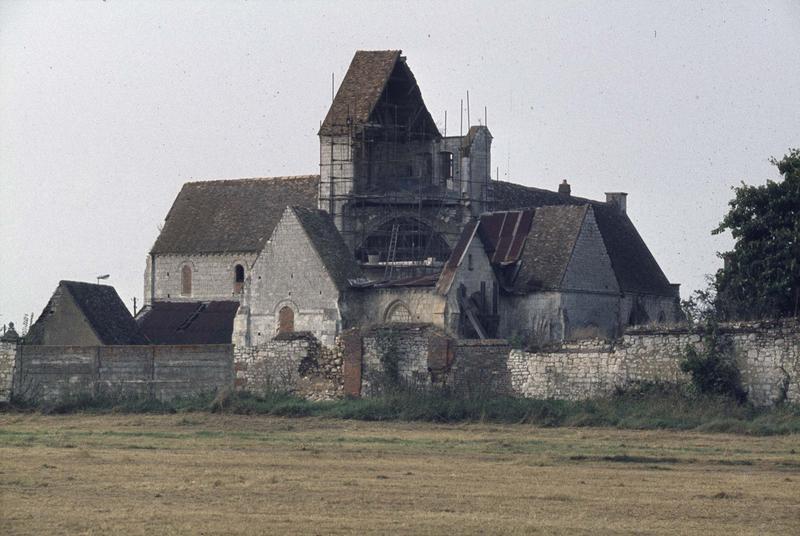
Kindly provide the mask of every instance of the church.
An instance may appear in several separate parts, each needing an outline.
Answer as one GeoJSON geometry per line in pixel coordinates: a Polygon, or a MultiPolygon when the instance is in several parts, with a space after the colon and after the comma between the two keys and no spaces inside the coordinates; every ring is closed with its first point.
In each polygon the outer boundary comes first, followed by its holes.
{"type": "Polygon", "coordinates": [[[397,323],[433,325],[456,338],[519,340],[531,345],[579,339],[616,337],[629,325],[678,322],[680,316],[678,285],[669,282],[626,213],[626,193],[612,192],[602,202],[573,196],[566,180],[551,191],[491,179],[491,133],[486,125],[471,125],[462,136],[442,134],[425,105],[419,85],[401,51],[357,51],[318,132],[320,146],[318,175],[189,182],[180,191],[147,258],[145,274],[145,306],[136,319],[145,330],[162,330],[165,322],[172,322],[175,333],[190,332],[192,323],[217,318],[230,324],[231,341],[238,346],[255,346],[286,332],[309,332],[328,347],[344,329],[397,323]]]}

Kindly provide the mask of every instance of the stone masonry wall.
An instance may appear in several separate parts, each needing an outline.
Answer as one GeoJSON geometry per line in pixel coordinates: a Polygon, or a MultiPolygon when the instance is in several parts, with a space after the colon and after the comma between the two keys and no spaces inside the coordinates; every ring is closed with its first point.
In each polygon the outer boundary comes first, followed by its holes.
{"type": "Polygon", "coordinates": [[[155,273],[151,274],[153,269],[149,257],[145,274],[145,303],[151,303],[151,292],[154,300],[177,301],[200,301],[217,300],[240,301],[242,294],[234,292],[234,267],[238,264],[244,266],[246,278],[250,275],[252,265],[256,258],[256,254],[251,252],[239,252],[241,253],[181,255],[158,255],[155,259],[155,273]],[[181,279],[183,265],[188,265],[192,268],[191,294],[187,296],[182,294],[181,279]]]}
{"type": "Polygon", "coordinates": [[[101,346],[82,347],[74,346],[48,346],[20,345],[18,350],[12,391],[16,397],[33,401],[54,401],[72,396],[106,393],[119,396],[135,395],[148,396],[164,400],[218,390],[230,386],[233,381],[232,347],[228,345],[215,345],[101,346]]]}
{"type": "Polygon", "coordinates": [[[454,352],[454,358],[447,381],[458,392],[466,396],[493,394],[508,395],[512,393],[508,362],[510,347],[508,341],[499,339],[488,339],[484,340],[453,340],[454,352]]]}
{"type": "Polygon", "coordinates": [[[342,358],[339,343],[331,348],[323,346],[311,333],[296,333],[282,335],[253,347],[236,348],[234,355],[235,383],[236,389],[262,395],[269,391],[282,391],[291,392],[315,400],[331,399],[342,395],[342,358]]]}
{"type": "Polygon", "coordinates": [[[15,342],[0,341],[0,403],[7,402],[10,398],[11,394],[15,363],[17,343],[15,342]]]}
{"type": "MultiPolygon", "coordinates": [[[[535,398],[586,399],[610,394],[618,387],[623,388],[642,381],[680,382],[689,380],[678,368],[688,346],[702,348],[705,339],[699,331],[681,330],[642,330],[630,331],[620,340],[614,343],[592,340],[565,345],[556,351],[533,353],[513,349],[508,356],[508,367],[513,391],[518,395],[535,398]]],[[[783,400],[800,404],[800,326],[796,319],[782,322],[742,323],[722,326],[720,330],[720,341],[737,363],[742,373],[742,380],[752,402],[757,405],[768,405],[783,400]]]]}
{"type": "Polygon", "coordinates": [[[387,324],[364,332],[362,342],[362,392],[367,396],[378,394],[384,384],[395,384],[398,380],[411,385],[427,385],[430,381],[430,375],[428,371],[428,346],[431,333],[440,333],[434,327],[422,324],[387,324]],[[396,378],[390,377],[396,373],[396,378]]]}

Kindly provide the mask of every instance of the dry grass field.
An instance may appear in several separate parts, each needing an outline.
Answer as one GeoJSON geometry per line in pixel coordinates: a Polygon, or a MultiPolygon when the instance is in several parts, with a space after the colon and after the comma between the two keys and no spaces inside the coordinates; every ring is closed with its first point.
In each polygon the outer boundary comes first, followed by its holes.
{"type": "Polygon", "coordinates": [[[624,431],[608,429],[535,428],[527,425],[440,425],[413,423],[371,423],[325,419],[292,419],[204,414],[50,416],[0,413],[0,534],[389,534],[800,534],[800,436],[757,437],[658,431],[624,431]]]}

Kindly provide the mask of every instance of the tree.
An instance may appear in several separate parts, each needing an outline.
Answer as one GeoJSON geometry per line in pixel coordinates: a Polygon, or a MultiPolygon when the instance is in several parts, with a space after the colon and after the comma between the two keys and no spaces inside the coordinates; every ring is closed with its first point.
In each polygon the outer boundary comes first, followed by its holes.
{"type": "Polygon", "coordinates": [[[714,284],[717,293],[716,306],[718,314],[724,319],[751,319],[797,315],[800,304],[800,149],[792,149],[781,161],[771,158],[771,163],[776,165],[783,179],[777,182],[769,180],[763,186],[751,186],[744,184],[734,189],[735,197],[729,202],[730,210],[716,229],[711,233],[716,234],[729,230],[735,240],[734,250],[721,254],[725,266],[716,273],[714,284]]]}

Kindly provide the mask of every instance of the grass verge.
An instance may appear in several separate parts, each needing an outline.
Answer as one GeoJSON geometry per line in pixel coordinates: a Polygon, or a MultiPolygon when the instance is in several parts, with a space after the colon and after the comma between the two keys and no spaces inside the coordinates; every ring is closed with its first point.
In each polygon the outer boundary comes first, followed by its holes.
{"type": "Polygon", "coordinates": [[[582,401],[542,400],[507,397],[473,398],[445,392],[400,390],[371,398],[313,402],[288,393],[272,392],[257,394],[227,391],[164,402],[144,397],[86,396],[69,397],[59,402],[36,406],[10,405],[12,411],[40,411],[44,413],[108,412],[127,413],[169,413],[193,411],[291,417],[318,417],[372,421],[391,421],[521,423],[547,427],[612,427],[624,429],[666,429],[753,435],[777,435],[800,433],[800,405],[783,405],[767,408],[758,408],[719,396],[699,395],[679,386],[655,384],[639,386],[603,399],[582,401]]]}

